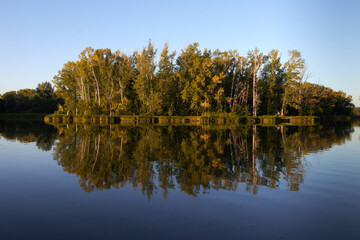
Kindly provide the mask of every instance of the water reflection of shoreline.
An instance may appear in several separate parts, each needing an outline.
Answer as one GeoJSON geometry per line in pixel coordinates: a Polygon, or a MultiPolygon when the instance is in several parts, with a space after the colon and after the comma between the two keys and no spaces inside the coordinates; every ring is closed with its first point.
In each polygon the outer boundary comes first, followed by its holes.
{"type": "Polygon", "coordinates": [[[80,176],[80,186],[86,191],[97,189],[121,188],[126,185],[132,185],[135,189],[139,189],[150,198],[155,189],[161,188],[166,196],[169,189],[178,188],[182,191],[194,196],[207,192],[211,189],[237,190],[240,184],[244,184],[246,191],[256,194],[260,185],[272,188],[278,188],[281,182],[286,182],[288,190],[297,191],[304,178],[306,171],[306,161],[303,157],[307,154],[331,148],[333,144],[343,144],[346,138],[350,137],[352,127],[325,129],[321,126],[315,127],[267,127],[245,126],[224,130],[217,129],[213,127],[208,129],[201,127],[126,127],[118,125],[105,127],[86,125],[69,125],[65,127],[59,127],[60,137],[54,148],[54,158],[65,171],[80,176]]]}
{"type": "Polygon", "coordinates": [[[291,191],[298,191],[308,168],[305,156],[310,153],[321,151],[331,148],[335,144],[343,144],[353,130],[350,125],[332,126],[326,127],[322,126],[302,127],[289,126],[267,127],[245,126],[220,127],[212,126],[126,126],[116,125],[104,126],[71,124],[57,127],[57,129],[47,129],[38,126],[33,129],[29,127],[0,127],[0,135],[8,139],[16,138],[21,141],[26,138],[35,141],[44,143],[44,150],[49,150],[54,143],[53,157],[66,172],[79,176],[81,188],[88,192],[98,189],[120,188],[131,185],[134,189],[139,189],[150,198],[154,191],[161,188],[165,198],[169,189],[178,189],[190,195],[196,196],[202,193],[207,193],[212,189],[221,189],[234,191],[244,187],[248,193],[257,194],[260,186],[276,189],[281,185],[291,191]],[[26,128],[29,134],[24,133],[26,128]]]}
{"type": "Polygon", "coordinates": [[[14,141],[18,141],[21,143],[27,143],[36,142],[37,147],[43,151],[50,151],[55,142],[57,135],[57,129],[53,126],[44,124],[42,121],[29,121],[23,120],[25,121],[13,120],[0,120],[0,136],[3,137],[7,140],[14,141]]]}

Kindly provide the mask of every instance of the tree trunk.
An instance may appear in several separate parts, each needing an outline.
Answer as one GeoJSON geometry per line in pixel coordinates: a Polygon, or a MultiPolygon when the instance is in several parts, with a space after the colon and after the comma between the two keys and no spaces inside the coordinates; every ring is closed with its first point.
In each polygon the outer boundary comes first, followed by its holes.
{"type": "Polygon", "coordinates": [[[123,104],[124,103],[123,96],[123,88],[120,78],[118,78],[118,81],[120,88],[119,90],[120,92],[121,103],[123,104]]]}
{"type": "Polygon", "coordinates": [[[257,117],[257,104],[256,99],[257,101],[256,83],[257,64],[257,53],[255,53],[255,57],[253,73],[253,116],[257,117]]]}
{"type": "Polygon", "coordinates": [[[286,86],[285,89],[282,103],[281,114],[282,118],[284,116],[284,112],[286,101],[286,97],[287,93],[286,86]]]}
{"type": "Polygon", "coordinates": [[[94,78],[96,87],[97,101],[98,101],[97,103],[100,108],[101,103],[100,98],[99,84],[93,67],[92,65],[92,71],[94,78]]]}
{"type": "Polygon", "coordinates": [[[111,99],[108,101],[109,105],[109,114],[111,117],[112,113],[111,109],[112,107],[112,100],[111,99]]]}

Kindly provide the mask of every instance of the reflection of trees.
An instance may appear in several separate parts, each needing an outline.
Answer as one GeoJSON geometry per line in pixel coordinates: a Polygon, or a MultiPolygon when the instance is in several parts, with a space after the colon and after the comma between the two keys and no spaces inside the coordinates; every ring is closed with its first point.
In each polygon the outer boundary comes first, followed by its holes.
{"type": "Polygon", "coordinates": [[[210,127],[182,126],[183,127],[129,126],[114,125],[110,126],[76,125],[59,127],[59,141],[55,143],[54,158],[67,172],[77,174],[80,178],[80,185],[86,191],[101,189],[120,188],[126,186],[132,186],[136,189],[141,189],[149,198],[156,189],[162,188],[165,198],[169,189],[179,188],[188,194],[195,196],[201,193],[205,193],[213,189],[237,190],[241,183],[245,184],[246,191],[256,194],[260,186],[265,186],[271,188],[278,188],[282,182],[286,182],[288,190],[297,191],[305,176],[306,162],[304,155],[330,148],[334,144],[342,144],[352,131],[351,126],[343,126],[339,128],[309,127],[253,127],[245,126],[227,129],[218,129],[214,126],[210,127]]]}
{"type": "Polygon", "coordinates": [[[11,140],[16,140],[22,143],[26,143],[35,142],[38,148],[44,151],[50,151],[55,141],[57,134],[57,130],[53,126],[47,125],[41,121],[34,121],[4,120],[0,120],[0,135],[6,139],[11,140]]]}

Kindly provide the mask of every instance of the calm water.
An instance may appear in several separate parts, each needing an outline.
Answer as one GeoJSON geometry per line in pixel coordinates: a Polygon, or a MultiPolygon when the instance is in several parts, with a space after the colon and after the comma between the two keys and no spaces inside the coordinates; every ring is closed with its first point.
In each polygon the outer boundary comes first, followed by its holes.
{"type": "Polygon", "coordinates": [[[147,239],[360,239],[360,124],[340,124],[336,126],[292,127],[181,126],[164,127],[146,126],[118,126],[67,125],[54,127],[38,122],[16,122],[0,121],[0,239],[147,239]]]}

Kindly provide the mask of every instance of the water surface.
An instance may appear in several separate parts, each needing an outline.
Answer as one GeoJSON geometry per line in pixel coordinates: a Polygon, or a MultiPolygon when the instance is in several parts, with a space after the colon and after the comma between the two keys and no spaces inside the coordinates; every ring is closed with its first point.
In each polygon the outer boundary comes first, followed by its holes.
{"type": "Polygon", "coordinates": [[[360,190],[359,186],[360,174],[360,128],[358,124],[340,124],[328,126],[283,126],[271,127],[249,126],[140,126],[60,125],[55,127],[38,122],[18,122],[0,121],[0,239],[102,239],[106,238],[135,239],[337,239],[359,239],[360,190]]]}

